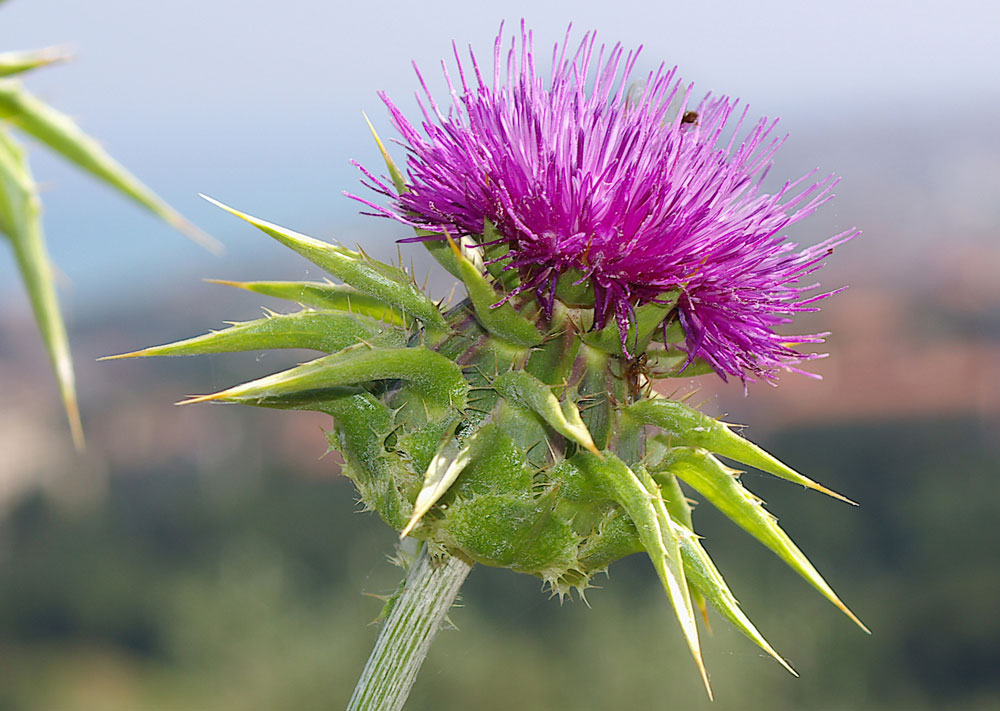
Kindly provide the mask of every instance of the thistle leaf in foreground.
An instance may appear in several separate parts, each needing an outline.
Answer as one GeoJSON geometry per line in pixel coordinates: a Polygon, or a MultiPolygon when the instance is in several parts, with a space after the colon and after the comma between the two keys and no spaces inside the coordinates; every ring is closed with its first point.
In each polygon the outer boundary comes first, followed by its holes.
{"type": "Polygon", "coordinates": [[[659,397],[641,400],[623,410],[637,422],[656,426],[668,437],[672,445],[703,448],[717,454],[757,468],[773,475],[818,491],[856,506],[855,502],[798,473],[756,445],[734,433],[729,425],[708,416],[680,402],[659,397]]]}
{"type": "Polygon", "coordinates": [[[727,467],[715,457],[705,451],[674,446],[661,466],[668,472],[682,479],[720,511],[770,549],[867,633],[871,631],[850,611],[806,557],[779,526],[776,519],[763,508],[763,503],[740,483],[737,471],[727,467]]]}
{"type": "Polygon", "coordinates": [[[746,636],[777,661],[792,674],[797,677],[797,673],[774,649],[760,633],[741,609],[737,600],[711,559],[698,540],[696,535],[684,526],[674,523],[681,553],[684,563],[684,568],[688,581],[731,623],[746,636]]]}
{"type": "Polygon", "coordinates": [[[638,476],[613,453],[607,453],[603,459],[589,453],[582,452],[569,460],[592,480],[600,485],[626,512],[633,522],[644,547],[651,560],[672,605],[710,698],[712,691],[702,658],[696,619],[687,584],[678,535],[680,527],[672,525],[658,487],[646,471],[640,468],[638,476]]]}
{"type": "Polygon", "coordinates": [[[29,93],[19,83],[4,78],[0,83],[0,118],[29,134],[83,169],[130,198],[203,246],[216,253],[221,252],[221,244],[186,220],[114,159],[92,138],[83,132],[70,117],[45,104],[29,93]]]}
{"type": "Polygon", "coordinates": [[[109,359],[156,356],[176,356],[273,349],[297,348],[317,350],[329,353],[338,351],[361,342],[396,347],[406,345],[406,334],[403,329],[344,313],[307,310],[291,314],[271,314],[264,318],[233,325],[229,328],[177,342],[104,358],[109,359]]]}
{"type": "Polygon", "coordinates": [[[370,295],[347,285],[339,285],[323,282],[267,281],[240,282],[224,280],[208,279],[208,283],[216,284],[238,288],[271,297],[287,300],[318,309],[333,309],[367,316],[378,321],[408,328],[412,325],[412,319],[407,317],[403,312],[370,295]]]}
{"type": "Polygon", "coordinates": [[[270,407],[307,409],[310,402],[322,405],[322,391],[379,380],[406,380],[429,406],[444,411],[452,408],[460,410],[465,408],[468,386],[460,369],[454,362],[438,353],[423,347],[373,349],[369,346],[359,345],[309,362],[288,370],[208,395],[191,397],[179,404],[189,404],[213,400],[270,407]]]}
{"type": "Polygon", "coordinates": [[[9,239],[44,343],[52,364],[76,448],[81,451],[84,447],[84,438],[76,396],[74,371],[65,327],[59,307],[51,262],[44,243],[40,216],[41,206],[36,187],[29,170],[24,152],[4,130],[0,129],[0,229],[9,239]]]}
{"type": "MultiPolygon", "coordinates": [[[[683,493],[676,478],[667,471],[651,471],[655,481],[660,487],[661,495],[670,518],[693,533],[694,529],[690,505],[683,493]]],[[[700,610],[706,627],[710,628],[704,597],[697,588],[691,588],[691,594],[693,602],[700,610]]]]}
{"type": "Polygon", "coordinates": [[[426,326],[443,329],[446,325],[439,309],[417,286],[404,270],[374,260],[358,252],[336,246],[273,224],[237,210],[211,198],[203,195],[206,200],[251,224],[281,243],[297,252],[338,279],[422,321],[426,326]]]}

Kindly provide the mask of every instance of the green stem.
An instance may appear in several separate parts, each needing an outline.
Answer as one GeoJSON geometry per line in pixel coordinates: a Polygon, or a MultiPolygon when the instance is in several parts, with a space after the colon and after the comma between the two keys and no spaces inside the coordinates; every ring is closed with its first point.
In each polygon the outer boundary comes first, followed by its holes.
{"type": "Polygon", "coordinates": [[[456,557],[446,555],[441,558],[432,558],[424,546],[409,570],[403,588],[394,601],[346,711],[397,711],[403,707],[420,667],[439,628],[472,566],[456,557]]]}

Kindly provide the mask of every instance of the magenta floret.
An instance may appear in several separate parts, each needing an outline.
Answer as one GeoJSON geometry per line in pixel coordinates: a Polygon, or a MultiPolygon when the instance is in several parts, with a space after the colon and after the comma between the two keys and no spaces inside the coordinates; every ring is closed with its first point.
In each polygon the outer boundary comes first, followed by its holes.
{"type": "Polygon", "coordinates": [[[594,292],[596,328],[613,319],[626,325],[637,306],[674,289],[680,292],[678,308],[689,357],[706,359],[721,376],[772,380],[778,370],[817,356],[799,352],[794,345],[821,343],[821,335],[781,336],[774,329],[831,292],[806,296],[816,285],[801,286],[800,279],[818,269],[832,248],[857,234],[853,229],[802,251],[780,233],[832,197],[833,175],[816,181],[812,172],[768,195],[760,186],[784,137],[773,135],[776,122],[762,117],[744,133],[747,110],[725,96],[708,96],[692,106],[689,87],[662,65],[639,82],[630,81],[640,50],[625,53],[621,46],[596,48],[594,33],[587,33],[574,53],[567,53],[568,39],[554,48],[549,86],[536,72],[532,36],[523,27],[505,54],[502,29],[495,42],[493,75],[486,80],[470,48],[469,76],[455,47],[459,76],[454,84],[445,67],[452,103],[444,114],[417,71],[429,109],[421,102],[424,118],[418,130],[386,95],[380,93],[407,149],[407,191],[401,195],[366,170],[371,186],[391,199],[389,208],[356,197],[382,215],[437,234],[482,236],[485,219],[493,223],[510,250],[507,268],[520,271],[519,291],[534,290],[542,304],[551,306],[557,278],[567,271],[588,278],[594,292]]]}

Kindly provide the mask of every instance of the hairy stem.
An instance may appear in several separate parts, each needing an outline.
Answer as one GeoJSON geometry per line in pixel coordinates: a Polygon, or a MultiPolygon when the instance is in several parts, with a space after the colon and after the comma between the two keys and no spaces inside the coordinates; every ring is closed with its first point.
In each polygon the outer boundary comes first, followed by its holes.
{"type": "Polygon", "coordinates": [[[347,711],[397,711],[402,708],[432,642],[471,568],[469,564],[453,556],[431,558],[424,546],[407,574],[403,589],[394,602],[351,698],[347,711]]]}

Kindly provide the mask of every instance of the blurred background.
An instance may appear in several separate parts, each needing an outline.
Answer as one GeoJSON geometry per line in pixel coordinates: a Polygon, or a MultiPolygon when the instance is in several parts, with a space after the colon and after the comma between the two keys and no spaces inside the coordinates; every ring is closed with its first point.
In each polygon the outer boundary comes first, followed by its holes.
{"type": "MultiPolygon", "coordinates": [[[[594,27],[604,41],[645,46],[639,69],[676,64],[697,90],[743,97],[757,115],[779,116],[790,137],[770,174],[775,183],[816,168],[842,176],[837,198],[792,235],[806,244],[857,225],[865,234],[837,251],[821,278],[827,287],[850,286],[797,328],[832,331],[819,381],[786,375],[778,387],[725,385],[713,378],[670,383],[729,420],[751,424],[746,433],[801,471],[862,503],[855,509],[750,472],[744,478],[874,633],[868,638],[752,540],[705,506],[695,513],[705,542],[752,619],[803,676],[794,680],[716,617],[705,654],[718,700],[708,703],[649,562],[636,556],[617,563],[584,604],[548,599],[534,578],[477,567],[452,618],[460,630],[441,633],[407,708],[933,709],[1000,709],[1000,566],[1000,446],[1000,80],[1000,5],[993,2],[642,2],[510,3],[479,7],[466,2],[348,3],[236,1],[13,0],[0,7],[0,49],[71,46],[77,59],[26,77],[33,92],[74,117],[132,171],[228,247],[223,258],[212,256],[41,150],[30,154],[36,179],[43,183],[49,248],[62,273],[62,294],[77,366],[88,450],[74,454],[48,365],[11,262],[0,261],[0,710],[343,708],[378,630],[370,624],[398,580],[392,531],[359,509],[333,455],[325,457],[324,417],[219,406],[172,407],[184,395],[209,392],[306,358],[299,353],[95,363],[97,357],[201,333],[277,305],[200,279],[320,279],[318,270],[195,196],[199,191],[293,229],[392,258],[405,228],[362,215],[341,192],[362,190],[349,159],[381,167],[360,112],[365,111],[385,137],[394,135],[374,91],[384,89],[412,112],[412,58],[439,89],[437,66],[455,38],[487,58],[500,20],[528,19],[543,58],[572,20],[576,36],[594,27]]],[[[403,247],[420,275],[431,268],[417,245],[403,247]]],[[[446,294],[452,283],[435,272],[433,290],[446,294]]]]}

